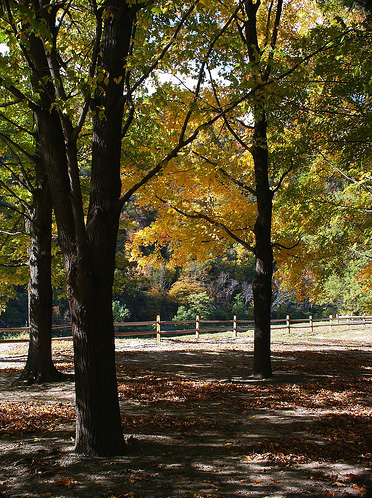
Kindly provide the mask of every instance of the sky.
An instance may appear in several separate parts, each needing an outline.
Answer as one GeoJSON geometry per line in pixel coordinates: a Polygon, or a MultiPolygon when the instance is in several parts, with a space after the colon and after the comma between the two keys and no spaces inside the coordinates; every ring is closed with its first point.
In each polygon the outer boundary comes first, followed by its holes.
{"type": "Polygon", "coordinates": [[[5,53],[9,52],[9,49],[7,45],[3,43],[0,43],[0,55],[4,55],[5,53]]]}

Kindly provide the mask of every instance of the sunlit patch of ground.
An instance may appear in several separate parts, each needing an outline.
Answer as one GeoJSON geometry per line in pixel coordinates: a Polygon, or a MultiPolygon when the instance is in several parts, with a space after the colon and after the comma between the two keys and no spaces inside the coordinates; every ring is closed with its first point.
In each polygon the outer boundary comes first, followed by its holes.
{"type": "MultiPolygon", "coordinates": [[[[28,352],[25,344],[0,348],[0,453],[0,497],[158,498],[272,497],[270,498],[372,496],[372,332],[365,331],[359,342],[354,338],[326,336],[315,341],[300,335],[274,337],[273,354],[274,379],[259,381],[251,377],[252,361],[252,338],[218,340],[207,337],[204,342],[171,340],[158,344],[154,341],[122,340],[117,342],[118,389],[124,430],[127,435],[129,452],[126,457],[106,459],[86,459],[73,454],[74,422],[74,382],[36,386],[18,386],[12,384],[23,367],[28,352]]],[[[73,373],[71,342],[53,343],[56,366],[65,373],[73,373]]]]}

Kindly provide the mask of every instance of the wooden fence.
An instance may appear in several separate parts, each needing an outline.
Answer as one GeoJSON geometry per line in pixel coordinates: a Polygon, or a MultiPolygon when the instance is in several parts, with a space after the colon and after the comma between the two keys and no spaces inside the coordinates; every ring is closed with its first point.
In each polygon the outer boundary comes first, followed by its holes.
{"type": "MultiPolygon", "coordinates": [[[[196,339],[199,339],[201,334],[206,333],[231,332],[231,338],[237,338],[239,333],[253,331],[254,329],[254,320],[241,320],[234,316],[232,320],[201,320],[198,315],[195,320],[185,321],[163,321],[159,315],[155,321],[131,322],[114,323],[116,337],[132,337],[155,336],[157,341],[160,342],[163,336],[178,336],[194,334],[196,339]]],[[[272,330],[284,330],[290,334],[292,329],[309,329],[313,332],[315,328],[328,326],[330,331],[336,330],[338,326],[345,326],[349,328],[356,326],[363,326],[372,325],[372,316],[363,315],[361,316],[334,316],[330,315],[329,318],[315,319],[311,316],[307,319],[291,319],[288,314],[284,319],[275,319],[271,321],[272,330]]],[[[62,325],[54,325],[52,330],[69,330],[68,335],[57,337],[53,337],[53,340],[72,340],[70,323],[62,325]]],[[[27,333],[29,330],[28,326],[21,328],[1,328],[0,333],[10,335],[27,333]]],[[[7,339],[1,339],[0,343],[19,342],[28,342],[28,339],[14,338],[7,339]]]]}

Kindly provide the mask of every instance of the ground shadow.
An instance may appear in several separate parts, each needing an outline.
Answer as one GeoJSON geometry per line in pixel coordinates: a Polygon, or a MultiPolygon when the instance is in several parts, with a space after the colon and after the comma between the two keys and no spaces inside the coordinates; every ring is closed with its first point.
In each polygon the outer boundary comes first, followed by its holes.
{"type": "MultiPolygon", "coordinates": [[[[265,382],[252,378],[252,352],[230,348],[211,351],[197,351],[179,347],[172,350],[118,351],[117,360],[120,401],[125,432],[130,440],[128,456],[112,459],[93,459],[78,457],[72,453],[73,417],[62,411],[71,406],[73,384],[21,387],[17,393],[20,405],[19,417],[25,416],[22,410],[31,401],[36,407],[53,406],[53,420],[64,425],[64,430],[58,430],[58,424],[48,429],[49,417],[40,418],[41,425],[27,432],[1,435],[0,497],[28,496],[32,498],[43,496],[80,497],[182,498],[231,497],[279,497],[371,496],[371,450],[372,360],[370,353],[354,350],[303,351],[295,350],[273,352],[274,378],[265,382]]],[[[11,371],[3,374],[2,389],[6,387],[11,371]]],[[[2,413],[0,419],[3,424],[6,414],[2,413]]],[[[18,416],[15,410],[9,417],[18,416]]]]}

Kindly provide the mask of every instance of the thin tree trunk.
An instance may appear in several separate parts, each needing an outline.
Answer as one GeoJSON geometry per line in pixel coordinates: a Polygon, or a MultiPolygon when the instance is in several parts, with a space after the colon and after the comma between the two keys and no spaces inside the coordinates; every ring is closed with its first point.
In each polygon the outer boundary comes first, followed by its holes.
{"type": "MultiPolygon", "coordinates": [[[[253,375],[262,378],[272,377],[271,357],[271,332],[270,325],[272,292],[273,254],[271,238],[273,193],[269,185],[269,158],[267,134],[267,120],[265,110],[266,104],[264,91],[258,90],[253,99],[254,134],[251,151],[254,163],[256,200],[257,204],[257,215],[254,228],[255,240],[255,276],[253,285],[255,329],[254,334],[254,358],[253,375]]],[[[267,82],[272,67],[272,55],[270,54],[265,68],[261,58],[262,52],[257,31],[257,12],[260,7],[260,1],[244,0],[244,8],[246,17],[243,40],[246,46],[249,58],[253,68],[253,77],[258,88],[260,84],[267,82]]],[[[278,0],[277,11],[271,39],[271,50],[275,48],[277,32],[280,20],[282,1],[278,0]]]]}
{"type": "Polygon", "coordinates": [[[30,336],[27,362],[18,380],[29,383],[36,383],[60,381],[65,377],[55,367],[52,360],[52,349],[51,345],[52,335],[52,294],[51,271],[51,245],[52,205],[49,191],[45,177],[41,177],[39,164],[36,168],[36,185],[33,195],[33,203],[31,219],[27,221],[30,228],[30,255],[29,260],[30,278],[28,294],[28,299],[30,336]]]}
{"type": "Polygon", "coordinates": [[[271,357],[271,331],[270,326],[272,291],[273,257],[271,238],[272,212],[272,205],[273,193],[269,187],[268,166],[268,154],[266,128],[267,128],[265,113],[261,110],[258,119],[255,124],[254,141],[252,153],[254,159],[257,205],[257,215],[254,229],[255,237],[255,276],[253,285],[255,330],[254,331],[254,359],[253,374],[260,378],[267,378],[272,376],[271,357]]]}

